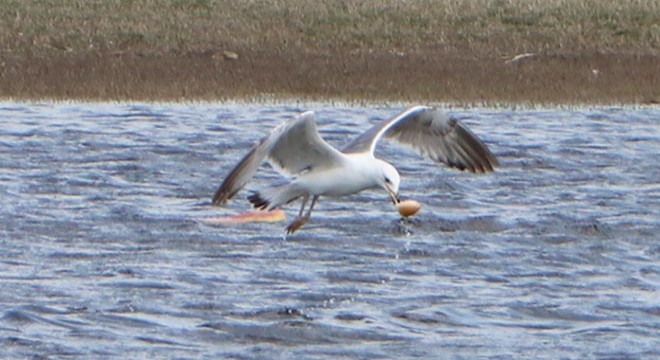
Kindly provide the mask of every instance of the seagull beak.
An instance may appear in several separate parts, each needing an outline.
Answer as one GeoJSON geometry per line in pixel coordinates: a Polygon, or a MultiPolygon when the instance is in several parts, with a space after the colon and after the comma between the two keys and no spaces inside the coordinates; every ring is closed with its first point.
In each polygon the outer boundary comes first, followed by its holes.
{"type": "Polygon", "coordinates": [[[396,205],[400,202],[400,199],[398,194],[388,187],[386,187],[386,189],[391,198],[391,199],[395,206],[396,205]]]}

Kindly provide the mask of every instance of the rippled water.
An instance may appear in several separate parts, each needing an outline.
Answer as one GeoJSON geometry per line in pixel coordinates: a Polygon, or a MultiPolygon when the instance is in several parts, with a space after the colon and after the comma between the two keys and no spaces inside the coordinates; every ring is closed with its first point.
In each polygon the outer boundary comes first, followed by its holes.
{"type": "MultiPolygon", "coordinates": [[[[283,223],[254,223],[221,227],[205,225],[198,218],[247,211],[246,190],[225,208],[210,207],[210,198],[228,170],[265,131],[298,110],[317,109],[322,133],[338,146],[373,123],[396,113],[402,108],[335,107],[330,105],[288,106],[201,104],[53,104],[0,102],[0,358],[339,358],[660,358],[660,109],[556,109],[513,111],[492,109],[452,110],[489,144],[503,166],[493,175],[477,176],[451,171],[389,145],[382,154],[402,171],[402,197],[421,200],[424,209],[412,224],[401,224],[385,193],[374,191],[339,200],[321,199],[310,224],[285,240],[283,223]]],[[[277,175],[266,170],[247,188],[258,189],[277,175]]],[[[291,220],[299,206],[286,207],[291,220]]]]}

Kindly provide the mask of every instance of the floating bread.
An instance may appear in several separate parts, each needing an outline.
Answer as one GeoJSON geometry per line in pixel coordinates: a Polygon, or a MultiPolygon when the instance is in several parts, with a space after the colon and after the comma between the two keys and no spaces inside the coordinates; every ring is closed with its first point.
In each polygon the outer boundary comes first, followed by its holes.
{"type": "Polygon", "coordinates": [[[409,199],[401,201],[396,205],[396,207],[401,216],[407,217],[415,215],[421,208],[421,203],[415,200],[409,199]]]}
{"type": "Polygon", "coordinates": [[[284,220],[286,216],[284,211],[280,209],[276,209],[269,211],[258,210],[256,211],[250,211],[234,215],[203,218],[196,219],[202,222],[215,225],[230,224],[236,224],[250,222],[276,222],[284,220]]]}

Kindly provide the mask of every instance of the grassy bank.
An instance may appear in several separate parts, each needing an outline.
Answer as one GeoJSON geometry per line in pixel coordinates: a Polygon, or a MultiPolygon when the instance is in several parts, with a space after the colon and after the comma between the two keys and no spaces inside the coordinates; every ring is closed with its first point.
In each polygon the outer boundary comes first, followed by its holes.
{"type": "Polygon", "coordinates": [[[268,95],[287,97],[466,102],[607,103],[652,103],[660,101],[660,1],[656,0],[484,0],[406,1],[348,0],[319,4],[302,0],[260,0],[235,2],[226,0],[117,1],[4,1],[0,6],[0,97],[158,100],[247,98],[268,95]]]}

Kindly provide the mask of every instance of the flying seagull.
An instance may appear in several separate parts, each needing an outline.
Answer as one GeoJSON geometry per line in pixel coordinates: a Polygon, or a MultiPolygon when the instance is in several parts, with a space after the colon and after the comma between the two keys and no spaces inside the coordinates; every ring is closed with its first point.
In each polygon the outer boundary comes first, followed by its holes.
{"type": "Polygon", "coordinates": [[[410,147],[435,161],[444,163],[450,167],[475,173],[491,172],[498,164],[497,159],[483,142],[462,123],[438,109],[426,106],[414,106],[394,117],[367,130],[348,144],[340,151],[323,140],[318,132],[314,113],[310,111],[302,113],[294,119],[278,126],[268,135],[261,139],[227,176],[212,198],[214,205],[223,205],[247,184],[265,159],[280,173],[289,178],[285,184],[268,188],[260,192],[254,192],[247,198],[257,209],[272,210],[302,197],[302,204],[298,216],[286,229],[288,233],[293,233],[309,220],[313,209],[320,196],[337,197],[357,193],[367,189],[383,188],[395,204],[400,203],[398,192],[401,177],[393,165],[374,156],[375,149],[381,138],[392,139],[410,147]],[[311,203],[307,211],[304,210],[311,196],[311,203]]]}

